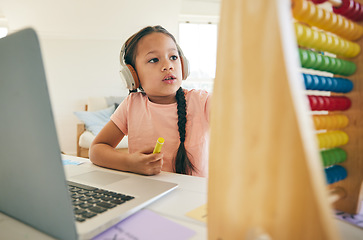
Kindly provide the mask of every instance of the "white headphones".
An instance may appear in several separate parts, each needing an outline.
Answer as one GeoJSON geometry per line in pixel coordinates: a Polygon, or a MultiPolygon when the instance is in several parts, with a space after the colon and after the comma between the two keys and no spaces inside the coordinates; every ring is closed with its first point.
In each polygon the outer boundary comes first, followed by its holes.
{"type": "MultiPolygon", "coordinates": [[[[126,87],[130,90],[135,90],[140,87],[140,83],[136,70],[130,65],[125,63],[125,56],[126,44],[124,44],[121,49],[120,56],[120,60],[121,68],[120,72],[121,78],[123,78],[124,79],[126,83],[126,87]]],[[[176,44],[180,57],[182,68],[182,80],[186,80],[190,73],[189,62],[185,56],[184,55],[181,49],[178,44],[176,44]]]]}

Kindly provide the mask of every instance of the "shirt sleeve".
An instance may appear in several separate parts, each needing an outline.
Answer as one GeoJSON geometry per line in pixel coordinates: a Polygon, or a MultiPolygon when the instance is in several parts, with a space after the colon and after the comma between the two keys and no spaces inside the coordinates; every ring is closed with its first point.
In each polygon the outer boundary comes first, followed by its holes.
{"type": "Polygon", "coordinates": [[[208,123],[210,123],[210,113],[211,103],[211,99],[212,95],[211,94],[207,94],[206,100],[205,103],[205,115],[208,123]]]}
{"type": "Polygon", "coordinates": [[[127,122],[128,116],[128,109],[130,98],[130,94],[128,97],[124,99],[111,116],[110,118],[121,131],[126,135],[128,135],[128,120],[127,122]]]}
{"type": "Polygon", "coordinates": [[[205,118],[208,123],[210,123],[210,117],[211,99],[211,94],[208,92],[204,90],[199,90],[197,91],[200,103],[201,109],[201,110],[204,114],[205,118]]]}

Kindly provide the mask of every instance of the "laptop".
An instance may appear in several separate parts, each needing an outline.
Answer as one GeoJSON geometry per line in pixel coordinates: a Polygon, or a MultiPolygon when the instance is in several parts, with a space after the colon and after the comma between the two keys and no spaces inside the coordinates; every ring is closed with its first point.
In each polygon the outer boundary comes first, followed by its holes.
{"type": "Polygon", "coordinates": [[[67,180],[66,178],[56,132],[38,38],[34,30],[30,29],[25,29],[0,39],[0,211],[37,229],[57,239],[89,239],[93,237],[144,207],[148,204],[176,188],[178,184],[150,179],[136,174],[124,173],[120,171],[110,170],[86,164],[67,169],[67,180]],[[84,210],[89,213],[79,215],[84,210]],[[87,200],[80,203],[82,197],[87,200]],[[77,207],[72,206],[76,201],[77,207]]]}

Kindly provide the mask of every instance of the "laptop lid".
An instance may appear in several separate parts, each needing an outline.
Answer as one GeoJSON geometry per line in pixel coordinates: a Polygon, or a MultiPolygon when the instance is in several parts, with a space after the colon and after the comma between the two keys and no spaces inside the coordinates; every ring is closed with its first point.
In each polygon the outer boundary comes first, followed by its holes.
{"type": "Polygon", "coordinates": [[[176,188],[178,184],[150,179],[134,174],[129,174],[97,167],[92,164],[66,167],[68,180],[134,196],[132,200],[104,212],[84,222],[75,222],[71,200],[66,181],[48,92],[39,43],[35,32],[31,29],[25,29],[0,40],[0,193],[0,211],[58,239],[89,239],[98,234],[176,188]]]}
{"type": "Polygon", "coordinates": [[[25,29],[0,40],[0,181],[0,211],[54,237],[61,239],[76,239],[77,237],[72,206],[66,183],[52,112],[43,65],[39,43],[35,32],[31,29],[25,29]]]}

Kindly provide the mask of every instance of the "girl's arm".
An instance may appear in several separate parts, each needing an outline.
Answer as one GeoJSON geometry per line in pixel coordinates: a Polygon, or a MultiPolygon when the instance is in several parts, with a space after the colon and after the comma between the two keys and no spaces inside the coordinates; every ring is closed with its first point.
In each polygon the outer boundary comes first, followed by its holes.
{"type": "Polygon", "coordinates": [[[96,137],[92,143],[90,149],[90,160],[95,164],[103,167],[125,171],[138,173],[148,175],[154,175],[160,173],[162,168],[163,160],[163,153],[152,154],[153,149],[145,149],[141,151],[137,152],[131,154],[126,152],[120,152],[115,149],[117,145],[122,139],[126,135],[110,120],[96,137]]]}

